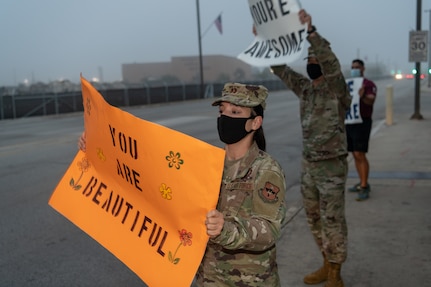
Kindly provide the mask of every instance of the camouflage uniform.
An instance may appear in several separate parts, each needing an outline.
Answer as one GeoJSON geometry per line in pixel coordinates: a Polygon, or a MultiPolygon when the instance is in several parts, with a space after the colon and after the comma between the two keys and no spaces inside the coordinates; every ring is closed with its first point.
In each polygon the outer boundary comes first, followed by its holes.
{"type": "Polygon", "coordinates": [[[317,244],[330,262],[341,263],[345,261],[347,254],[347,229],[344,211],[344,192],[347,173],[347,146],[344,122],[346,110],[350,107],[351,98],[337,58],[331,50],[329,42],[317,33],[312,37],[307,38],[311,45],[309,55],[317,58],[325,80],[316,86],[306,77],[294,71],[285,65],[272,67],[273,72],[283,80],[286,85],[300,98],[300,111],[303,136],[303,153],[301,183],[301,190],[308,222],[317,244]]]}
{"type": "Polygon", "coordinates": [[[223,213],[225,221],[223,229],[220,235],[210,240],[196,277],[196,283],[201,286],[280,286],[276,257],[275,243],[280,236],[282,222],[285,217],[285,179],[281,166],[269,155],[258,148],[255,142],[244,157],[235,161],[226,161],[224,169],[219,201],[216,209],[223,213]]]}

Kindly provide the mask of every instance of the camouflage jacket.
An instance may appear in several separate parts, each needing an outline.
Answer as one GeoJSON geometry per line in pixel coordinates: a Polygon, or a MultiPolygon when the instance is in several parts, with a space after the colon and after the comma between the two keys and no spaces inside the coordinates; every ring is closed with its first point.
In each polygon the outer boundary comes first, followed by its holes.
{"type": "Polygon", "coordinates": [[[307,37],[312,49],[321,66],[324,77],[324,81],[314,87],[309,78],[302,75],[294,71],[289,67],[285,65],[271,67],[273,71],[300,99],[300,112],[303,137],[303,157],[309,161],[317,161],[336,157],[347,154],[347,146],[344,121],[346,112],[350,106],[351,98],[349,91],[338,60],[330,47],[330,43],[317,33],[312,37],[307,37]]]}
{"type": "Polygon", "coordinates": [[[210,240],[197,275],[197,285],[202,286],[279,286],[279,278],[277,269],[275,244],[281,233],[281,226],[286,214],[285,199],[285,180],[282,168],[270,155],[258,149],[255,142],[246,155],[240,160],[233,162],[226,162],[217,210],[223,213],[225,221],[223,229],[220,235],[210,240]]]}

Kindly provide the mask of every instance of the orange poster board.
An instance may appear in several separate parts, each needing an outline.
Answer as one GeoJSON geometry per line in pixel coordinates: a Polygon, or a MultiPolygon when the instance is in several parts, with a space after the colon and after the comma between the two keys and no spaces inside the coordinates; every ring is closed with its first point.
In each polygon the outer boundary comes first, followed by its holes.
{"type": "Polygon", "coordinates": [[[84,112],[84,119],[87,138],[86,153],[79,151],[50,198],[49,204],[106,248],[138,275],[149,286],[190,286],[204,253],[208,238],[204,224],[206,213],[216,207],[223,169],[224,150],[168,128],[140,119],[108,104],[98,92],[85,79],[81,78],[84,112]]]}

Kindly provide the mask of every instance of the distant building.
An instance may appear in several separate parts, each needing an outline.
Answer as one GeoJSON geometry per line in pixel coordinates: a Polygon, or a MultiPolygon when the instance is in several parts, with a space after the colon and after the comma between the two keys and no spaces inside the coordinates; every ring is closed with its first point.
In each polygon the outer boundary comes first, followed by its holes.
{"type": "MultiPolygon", "coordinates": [[[[170,62],[144,63],[122,64],[122,76],[124,84],[139,84],[157,81],[162,81],[168,83],[176,82],[189,83],[198,83],[200,80],[200,68],[198,56],[189,56],[187,57],[172,57],[170,62]]],[[[233,81],[250,81],[256,78],[253,67],[234,57],[219,55],[208,55],[202,57],[203,74],[205,83],[233,81]]]]}

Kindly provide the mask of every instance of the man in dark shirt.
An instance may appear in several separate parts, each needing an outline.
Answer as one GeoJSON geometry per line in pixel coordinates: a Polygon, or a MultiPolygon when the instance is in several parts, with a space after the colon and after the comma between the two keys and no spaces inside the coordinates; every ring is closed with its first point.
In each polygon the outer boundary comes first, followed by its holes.
{"type": "Polygon", "coordinates": [[[351,192],[358,192],[357,200],[362,201],[369,198],[370,186],[368,182],[369,170],[369,163],[366,154],[368,151],[369,141],[372,125],[372,121],[373,105],[375,101],[377,93],[377,88],[374,82],[364,77],[364,71],[365,69],[364,62],[358,58],[352,61],[351,77],[363,77],[363,82],[362,86],[359,90],[359,107],[362,123],[346,124],[346,130],[348,147],[348,151],[352,153],[355,162],[355,166],[360,180],[361,181],[348,189],[351,192]]]}

